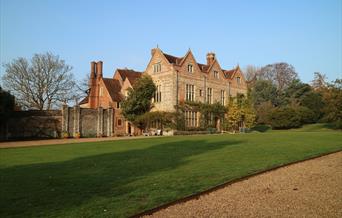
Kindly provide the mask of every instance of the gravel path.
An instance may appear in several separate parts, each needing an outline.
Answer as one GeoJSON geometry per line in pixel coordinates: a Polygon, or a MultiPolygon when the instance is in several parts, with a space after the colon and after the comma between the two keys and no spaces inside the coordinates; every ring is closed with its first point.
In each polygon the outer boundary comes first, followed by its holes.
{"type": "Polygon", "coordinates": [[[198,199],[188,201],[180,204],[174,205],[152,214],[152,217],[239,217],[342,217],[342,152],[333,154],[285,167],[238,182],[221,189],[202,196],[198,199]]]}

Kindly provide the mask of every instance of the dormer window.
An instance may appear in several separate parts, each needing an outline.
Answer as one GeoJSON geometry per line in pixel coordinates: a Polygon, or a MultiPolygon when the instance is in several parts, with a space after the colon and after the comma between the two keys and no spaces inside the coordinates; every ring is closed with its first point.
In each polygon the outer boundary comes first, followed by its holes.
{"type": "Polygon", "coordinates": [[[188,71],[189,73],[193,73],[193,65],[192,64],[188,64],[188,71]]]}
{"type": "Polygon", "coordinates": [[[219,78],[219,74],[218,71],[214,71],[214,76],[217,80],[219,78]]]}
{"type": "Polygon", "coordinates": [[[154,73],[162,71],[161,70],[161,63],[157,63],[153,65],[154,73]]]}

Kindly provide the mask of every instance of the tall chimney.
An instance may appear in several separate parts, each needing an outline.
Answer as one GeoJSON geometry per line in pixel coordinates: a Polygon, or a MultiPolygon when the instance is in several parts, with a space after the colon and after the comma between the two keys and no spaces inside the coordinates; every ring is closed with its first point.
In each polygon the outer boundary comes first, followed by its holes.
{"type": "Polygon", "coordinates": [[[102,78],[103,74],[102,70],[103,68],[103,62],[102,61],[98,61],[96,64],[96,69],[97,77],[98,79],[102,78]]]}
{"type": "Polygon", "coordinates": [[[95,71],[96,62],[94,61],[92,61],[91,64],[91,70],[90,77],[91,79],[96,78],[95,71]]]}
{"type": "Polygon", "coordinates": [[[209,66],[214,62],[215,58],[215,53],[211,52],[207,53],[207,57],[206,55],[207,59],[207,65],[209,65],[209,66]]]}
{"type": "Polygon", "coordinates": [[[89,86],[90,90],[89,95],[89,107],[92,108],[96,108],[97,98],[96,90],[97,86],[96,77],[97,79],[96,65],[97,65],[95,61],[92,61],[91,64],[91,70],[89,82],[89,86]]]}

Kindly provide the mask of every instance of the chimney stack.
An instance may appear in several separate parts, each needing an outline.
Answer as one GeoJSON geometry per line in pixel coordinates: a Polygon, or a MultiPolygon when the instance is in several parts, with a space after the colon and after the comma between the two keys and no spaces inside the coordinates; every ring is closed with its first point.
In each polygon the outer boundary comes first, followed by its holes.
{"type": "Polygon", "coordinates": [[[102,70],[103,68],[103,62],[102,61],[98,61],[96,64],[96,75],[98,79],[102,78],[103,74],[102,70]]]}
{"type": "Polygon", "coordinates": [[[91,64],[91,70],[90,77],[91,79],[96,78],[95,71],[96,62],[92,61],[91,64]]]}
{"type": "Polygon", "coordinates": [[[213,61],[214,63],[215,57],[215,53],[211,52],[207,53],[207,57],[206,55],[207,59],[207,65],[210,65],[208,66],[212,65],[213,61]]]}

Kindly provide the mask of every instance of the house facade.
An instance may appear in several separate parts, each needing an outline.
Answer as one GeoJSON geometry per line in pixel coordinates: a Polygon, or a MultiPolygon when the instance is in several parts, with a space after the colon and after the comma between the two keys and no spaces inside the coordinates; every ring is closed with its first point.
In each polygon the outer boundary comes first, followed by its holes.
{"type": "MultiPolygon", "coordinates": [[[[153,102],[153,111],[162,111],[173,112],[178,104],[189,101],[206,103],[211,104],[218,102],[223,105],[227,105],[230,97],[234,97],[239,94],[246,95],[247,91],[247,85],[242,72],[239,66],[229,70],[223,69],[217,59],[215,54],[211,52],[207,54],[205,64],[198,63],[190,50],[182,57],[178,57],[167,54],[158,48],[151,49],[151,58],[144,72],[140,72],[127,69],[117,69],[114,73],[113,78],[103,78],[102,73],[102,62],[92,62],[91,67],[89,85],[89,94],[80,104],[81,107],[95,108],[101,107],[106,108],[114,108],[114,134],[140,134],[139,130],[136,128],[121,115],[120,103],[127,95],[127,89],[132,87],[137,78],[141,77],[144,73],[151,76],[157,88],[153,102]]],[[[185,117],[188,122],[185,124],[190,127],[197,127],[199,124],[199,116],[198,112],[192,111],[185,111],[185,117]]]]}

